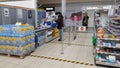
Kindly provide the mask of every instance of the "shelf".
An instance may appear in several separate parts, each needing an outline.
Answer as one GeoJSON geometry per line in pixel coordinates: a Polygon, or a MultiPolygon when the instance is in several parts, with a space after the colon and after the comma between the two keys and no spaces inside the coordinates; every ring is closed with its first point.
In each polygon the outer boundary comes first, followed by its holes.
{"type": "Polygon", "coordinates": [[[110,24],[111,27],[118,29],[120,29],[120,24],[119,26],[117,25],[110,24]]]}
{"type": "Polygon", "coordinates": [[[116,36],[119,36],[120,34],[119,32],[118,34],[113,31],[108,28],[110,27],[105,27],[109,32],[116,36]]]}
{"type": "Polygon", "coordinates": [[[96,61],[96,64],[102,65],[115,67],[119,67],[120,68],[120,65],[116,63],[117,64],[114,64],[106,62],[102,62],[96,61]]]}
{"type": "Polygon", "coordinates": [[[120,26],[120,23],[113,20],[111,20],[110,23],[117,24],[119,24],[120,26]]]}
{"type": "Polygon", "coordinates": [[[116,39],[108,38],[98,38],[96,39],[103,40],[114,40],[112,41],[116,40],[114,41],[120,41],[120,39],[114,38],[116,39]]]}
{"type": "Polygon", "coordinates": [[[120,54],[116,53],[104,52],[98,52],[96,53],[104,54],[108,54],[113,55],[120,56],[120,54]]]}
{"type": "Polygon", "coordinates": [[[101,47],[112,48],[120,49],[120,47],[112,46],[99,46],[101,45],[97,46],[97,47],[101,47]]]}
{"type": "Polygon", "coordinates": [[[109,26],[109,29],[113,30],[115,32],[120,33],[120,27],[119,29],[115,28],[117,29],[113,28],[115,27],[109,26]]]}
{"type": "Polygon", "coordinates": [[[50,35],[46,35],[48,36],[46,37],[53,36],[53,34],[48,34],[50,35]]]}

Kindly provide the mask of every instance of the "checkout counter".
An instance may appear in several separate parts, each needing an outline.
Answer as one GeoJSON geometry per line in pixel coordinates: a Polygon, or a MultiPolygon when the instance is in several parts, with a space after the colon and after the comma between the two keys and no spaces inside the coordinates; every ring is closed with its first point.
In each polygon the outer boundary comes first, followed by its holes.
{"type": "Polygon", "coordinates": [[[45,43],[47,43],[55,39],[54,35],[53,37],[54,29],[55,28],[49,27],[45,27],[43,28],[39,28],[35,29],[35,34],[36,38],[34,39],[36,39],[35,43],[36,41],[36,46],[43,45],[45,43]]]}

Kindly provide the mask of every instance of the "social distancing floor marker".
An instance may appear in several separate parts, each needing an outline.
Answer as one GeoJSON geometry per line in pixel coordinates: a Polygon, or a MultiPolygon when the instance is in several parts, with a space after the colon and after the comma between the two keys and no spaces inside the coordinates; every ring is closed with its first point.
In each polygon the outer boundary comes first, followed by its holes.
{"type": "Polygon", "coordinates": [[[29,56],[39,58],[47,59],[54,60],[62,62],[66,62],[71,63],[84,65],[90,66],[94,66],[94,64],[93,64],[82,62],[75,61],[62,59],[58,58],[49,57],[43,56],[31,55],[29,56]]]}

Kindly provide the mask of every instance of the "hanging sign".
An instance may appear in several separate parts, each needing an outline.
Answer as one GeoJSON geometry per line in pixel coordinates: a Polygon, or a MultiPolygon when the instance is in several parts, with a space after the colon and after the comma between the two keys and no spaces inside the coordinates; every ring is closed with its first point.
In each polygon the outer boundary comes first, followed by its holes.
{"type": "Polygon", "coordinates": [[[31,19],[32,17],[32,10],[28,10],[28,19],[31,19]]]}
{"type": "Polygon", "coordinates": [[[79,29],[79,31],[86,31],[86,27],[84,26],[80,26],[79,29]]]}
{"type": "Polygon", "coordinates": [[[9,15],[9,8],[4,8],[4,16],[8,17],[9,15]]]}
{"type": "Polygon", "coordinates": [[[22,11],[23,13],[22,9],[17,9],[17,16],[20,20],[21,19],[23,18],[23,14],[22,11]]]}
{"type": "Polygon", "coordinates": [[[55,7],[45,7],[45,10],[48,11],[55,11],[55,7]]]}

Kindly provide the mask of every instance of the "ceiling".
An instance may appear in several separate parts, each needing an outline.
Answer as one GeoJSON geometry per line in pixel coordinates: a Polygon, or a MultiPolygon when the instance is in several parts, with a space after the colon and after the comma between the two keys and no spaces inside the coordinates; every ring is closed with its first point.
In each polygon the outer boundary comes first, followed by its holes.
{"type": "MultiPolygon", "coordinates": [[[[68,4],[69,3],[78,3],[79,1],[79,3],[92,2],[114,2],[116,0],[66,0],[68,4]]],[[[60,4],[61,2],[61,0],[38,0],[38,3],[41,4],[60,4]]],[[[120,1],[120,0],[117,0],[119,1],[120,1]]]]}
{"type": "Polygon", "coordinates": [[[0,0],[0,2],[4,2],[11,1],[24,1],[22,0],[0,0]]]}

